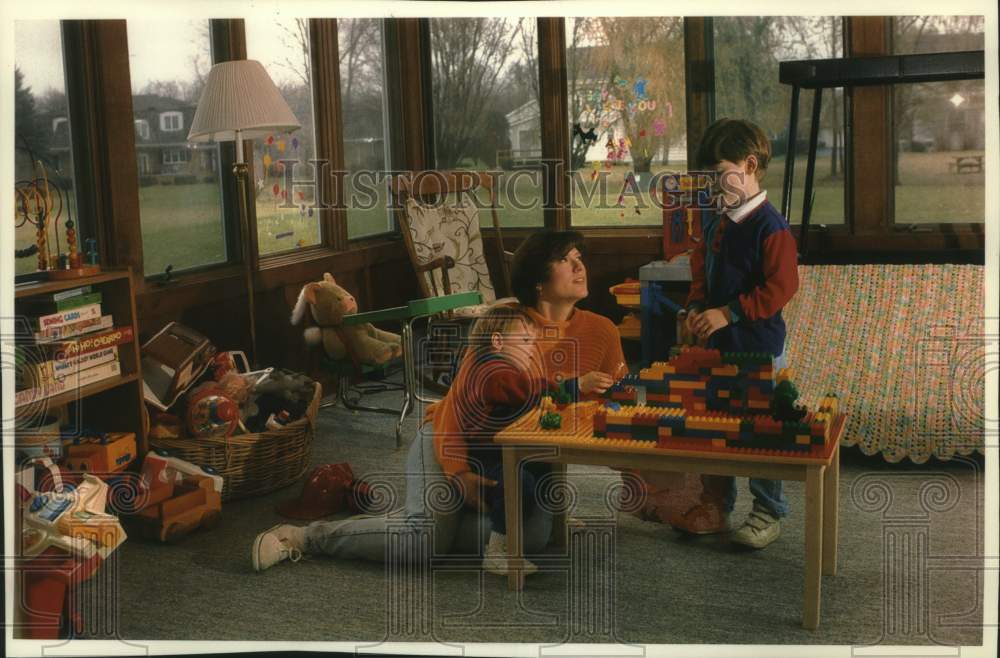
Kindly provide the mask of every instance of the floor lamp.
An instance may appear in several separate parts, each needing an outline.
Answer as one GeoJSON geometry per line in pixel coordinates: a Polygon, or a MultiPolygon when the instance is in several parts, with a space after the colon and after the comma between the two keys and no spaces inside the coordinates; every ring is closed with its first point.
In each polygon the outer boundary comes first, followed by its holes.
{"type": "Polygon", "coordinates": [[[217,64],[211,68],[189,131],[188,142],[234,141],[236,154],[233,172],[238,182],[238,199],[243,263],[246,281],[251,343],[251,363],[256,369],[257,361],[253,276],[249,240],[249,225],[247,203],[249,168],[244,159],[243,140],[262,138],[277,132],[290,132],[301,127],[299,123],[278,89],[259,61],[252,60],[236,60],[217,64]]]}

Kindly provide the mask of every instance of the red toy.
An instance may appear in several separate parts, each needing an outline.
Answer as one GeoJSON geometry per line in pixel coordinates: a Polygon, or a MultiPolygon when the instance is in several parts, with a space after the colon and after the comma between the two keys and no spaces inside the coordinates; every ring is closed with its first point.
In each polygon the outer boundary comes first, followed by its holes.
{"type": "Polygon", "coordinates": [[[137,502],[143,506],[127,517],[138,534],[168,542],[180,539],[199,527],[213,528],[221,520],[221,495],[223,487],[223,478],[207,467],[200,467],[174,457],[155,451],[147,454],[143,463],[137,502]]]}

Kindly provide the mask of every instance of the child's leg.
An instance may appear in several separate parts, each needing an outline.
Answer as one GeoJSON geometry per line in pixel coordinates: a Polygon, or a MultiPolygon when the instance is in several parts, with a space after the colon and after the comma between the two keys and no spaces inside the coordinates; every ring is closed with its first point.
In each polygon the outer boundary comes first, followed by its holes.
{"type": "Polygon", "coordinates": [[[737,494],[735,478],[731,476],[702,475],[701,477],[703,490],[700,498],[703,503],[711,502],[720,505],[727,514],[733,511],[737,494]]]}
{"type": "Polygon", "coordinates": [[[754,478],[750,478],[749,485],[756,504],[760,505],[769,513],[776,518],[781,518],[787,516],[789,509],[789,505],[783,493],[783,481],[754,478]]]}
{"type": "MultiPolygon", "coordinates": [[[[488,506],[492,531],[502,535],[507,535],[504,489],[503,466],[501,461],[486,466],[484,470],[484,477],[497,481],[497,486],[487,488],[484,499],[488,506]]],[[[537,481],[534,468],[521,468],[521,476],[522,519],[526,519],[536,507],[535,493],[537,481]]]]}

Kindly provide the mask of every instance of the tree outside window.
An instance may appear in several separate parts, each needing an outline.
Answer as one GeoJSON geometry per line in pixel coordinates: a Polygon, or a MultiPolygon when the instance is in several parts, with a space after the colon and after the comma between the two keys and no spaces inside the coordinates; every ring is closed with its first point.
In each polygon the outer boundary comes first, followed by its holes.
{"type": "Polygon", "coordinates": [[[320,217],[316,203],[314,168],[310,161],[316,157],[313,118],[312,76],[308,18],[254,18],[245,20],[248,58],[260,61],[278,88],[302,127],[290,134],[275,134],[254,141],[253,147],[258,250],[260,255],[289,251],[319,244],[321,240],[320,217]],[[292,179],[307,181],[303,185],[289,184],[286,167],[292,167],[292,179]]]}
{"type": "MultiPolygon", "coordinates": [[[[762,185],[768,191],[768,200],[780,208],[792,88],[779,82],[779,62],[791,60],[836,58],[843,56],[843,18],[836,16],[756,16],[752,17],[714,17],[716,116],[747,119],[759,125],[772,141],[772,159],[762,185]]],[[[842,87],[823,91],[815,175],[811,224],[844,224],[845,128],[844,95],[842,87]]],[[[800,224],[812,108],[813,91],[805,90],[800,93],[798,130],[790,223],[800,224]]]]}
{"type": "MultiPolygon", "coordinates": [[[[436,169],[492,170],[501,172],[498,217],[502,226],[539,226],[543,224],[543,180],[541,142],[541,120],[538,79],[536,18],[430,18],[433,117],[436,169]]],[[[489,210],[480,213],[481,225],[492,224],[489,210]]],[[[489,201],[484,194],[481,201],[489,201]]]]}
{"type": "MultiPolygon", "coordinates": [[[[61,28],[58,20],[22,20],[16,22],[13,30],[15,66],[14,87],[14,119],[15,181],[29,182],[44,175],[52,185],[51,196],[56,196],[55,188],[62,190],[63,207],[57,222],[54,217],[46,234],[50,252],[55,257],[60,250],[66,251],[65,222],[71,217],[78,227],[77,204],[72,157],[68,102],[66,97],[61,28]]],[[[37,227],[18,214],[15,219],[15,247],[18,251],[30,250],[37,240],[37,227]]],[[[34,272],[38,267],[38,256],[25,252],[26,256],[15,259],[15,274],[34,272]]],[[[78,248],[83,251],[82,235],[78,234],[78,248]]],[[[58,202],[54,208],[58,214],[58,202]]]]}
{"type": "Polygon", "coordinates": [[[139,168],[139,200],[144,270],[146,276],[160,274],[170,265],[176,271],[226,262],[227,252],[217,143],[188,144],[184,127],[190,125],[212,61],[209,21],[191,20],[163,21],[129,20],[127,24],[134,122],[144,122],[149,128],[149,139],[136,139],[136,155],[139,168]]]}
{"type": "Polygon", "coordinates": [[[347,236],[352,239],[389,232],[393,229],[392,219],[386,207],[387,186],[379,181],[379,172],[384,172],[391,159],[388,142],[387,113],[386,103],[382,20],[373,18],[342,18],[337,20],[340,76],[340,94],[342,109],[342,138],[345,166],[349,174],[346,178],[347,213],[347,236]]]}
{"type": "Polygon", "coordinates": [[[686,169],[686,128],[683,18],[679,17],[652,17],[630,18],[587,17],[566,19],[568,95],[572,182],[572,223],[577,226],[610,225],[660,225],[663,212],[649,195],[649,184],[656,173],[686,169]]]}
{"type": "MultiPolygon", "coordinates": [[[[934,222],[985,222],[985,97],[983,79],[893,86],[893,172],[895,223],[904,225],[934,222]]],[[[984,49],[984,20],[982,16],[923,16],[892,16],[892,54],[908,54],[976,50],[984,49]]]]}

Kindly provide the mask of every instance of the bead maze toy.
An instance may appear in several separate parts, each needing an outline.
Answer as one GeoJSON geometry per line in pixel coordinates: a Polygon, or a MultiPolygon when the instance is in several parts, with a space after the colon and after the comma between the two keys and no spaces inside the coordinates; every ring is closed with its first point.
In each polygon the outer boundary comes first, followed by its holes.
{"type": "Polygon", "coordinates": [[[69,201],[70,193],[49,177],[44,165],[39,160],[34,165],[35,175],[34,179],[17,181],[15,187],[17,228],[27,223],[35,227],[35,244],[27,248],[15,250],[15,258],[21,258],[37,255],[37,271],[47,273],[48,277],[56,280],[77,278],[96,274],[102,270],[92,258],[88,264],[83,262],[78,247],[77,227],[72,218],[72,205],[69,201]],[[58,224],[65,208],[67,215],[64,225],[66,233],[66,252],[62,252],[59,241],[58,224]],[[49,240],[50,226],[55,237],[55,255],[51,252],[49,240]]]}
{"type": "MultiPolygon", "coordinates": [[[[674,355],[668,362],[656,362],[636,375],[627,375],[606,392],[604,405],[579,406],[569,412],[590,415],[592,422],[592,437],[596,439],[642,443],[651,447],[697,450],[762,450],[818,457],[828,450],[833,420],[839,412],[837,396],[829,394],[823,398],[817,410],[811,411],[793,404],[799,395],[791,381],[791,370],[775,370],[772,356],[765,353],[727,353],[696,347],[674,349],[674,355]]],[[[552,400],[543,399],[539,413],[552,413],[552,400]]]]}

